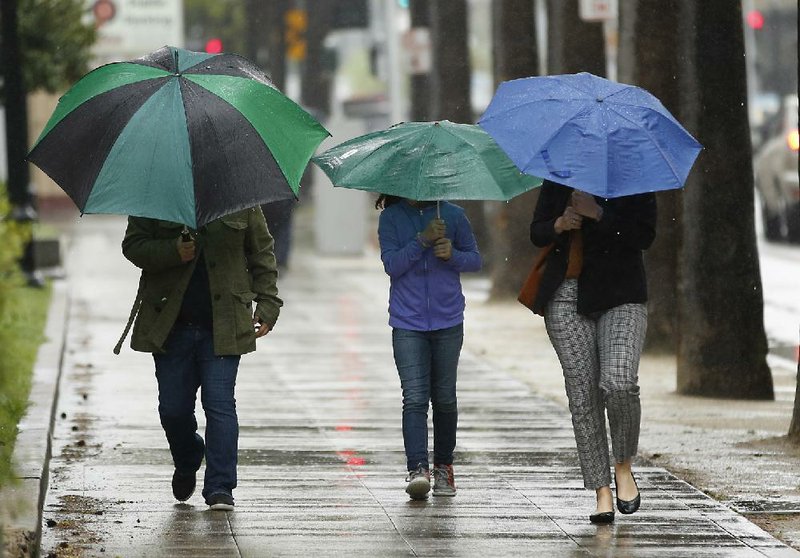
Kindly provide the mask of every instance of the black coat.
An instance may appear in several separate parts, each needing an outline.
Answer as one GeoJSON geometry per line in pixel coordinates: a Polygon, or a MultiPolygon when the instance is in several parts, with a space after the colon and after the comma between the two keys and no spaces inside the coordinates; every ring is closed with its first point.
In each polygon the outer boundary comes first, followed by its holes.
{"type": "MultiPolygon", "coordinates": [[[[596,202],[604,209],[600,222],[585,217],[582,228],[583,240],[583,264],[578,280],[578,292],[577,309],[580,314],[587,315],[627,303],[644,303],[647,299],[647,286],[642,254],[654,241],[656,221],[656,198],[653,192],[610,199],[595,197],[596,202]]],[[[574,189],[545,180],[542,187],[530,229],[531,242],[537,246],[542,247],[554,242],[554,248],[549,254],[537,297],[534,303],[534,310],[541,313],[566,275],[569,250],[569,231],[556,235],[554,228],[555,220],[563,214],[574,189]]]]}

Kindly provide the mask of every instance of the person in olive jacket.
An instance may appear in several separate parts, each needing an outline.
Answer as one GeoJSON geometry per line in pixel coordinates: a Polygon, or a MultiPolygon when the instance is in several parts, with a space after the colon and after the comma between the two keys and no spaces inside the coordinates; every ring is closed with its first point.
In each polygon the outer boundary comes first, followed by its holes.
{"type": "MultiPolygon", "coordinates": [[[[206,465],[202,495],[211,509],[232,510],[234,503],[232,492],[237,482],[238,424],[234,394],[240,355],[256,350],[256,339],[269,333],[276,323],[282,303],[277,290],[277,270],[273,248],[273,242],[260,209],[256,207],[222,217],[195,231],[188,231],[182,224],[130,216],[122,247],[124,256],[142,270],[138,295],[125,333],[135,318],[131,343],[133,350],[153,353],[159,393],[159,416],[169,444],[175,468],[172,480],[173,496],[180,501],[186,501],[194,493],[196,472],[205,456],[206,465]],[[205,442],[198,433],[195,415],[195,399],[199,387],[206,420],[205,442]]],[[[120,352],[121,339],[114,352],[120,352]]]]}
{"type": "Polygon", "coordinates": [[[611,523],[614,518],[606,424],[607,413],[612,444],[617,508],[623,514],[635,513],[642,502],[630,467],[637,450],[641,415],[638,380],[638,366],[647,324],[647,287],[642,253],[655,239],[656,211],[655,195],[651,193],[604,199],[546,180],[541,189],[531,226],[531,241],[540,248],[552,244],[533,310],[544,315],[547,332],[562,366],[585,488],[596,490],[597,508],[588,518],[594,523],[611,523]]]}

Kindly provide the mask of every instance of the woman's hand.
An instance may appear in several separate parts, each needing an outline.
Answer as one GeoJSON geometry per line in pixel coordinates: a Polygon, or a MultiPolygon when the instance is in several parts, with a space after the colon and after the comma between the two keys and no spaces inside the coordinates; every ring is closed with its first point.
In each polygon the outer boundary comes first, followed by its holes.
{"type": "Polygon", "coordinates": [[[445,236],[446,228],[444,220],[437,218],[433,218],[428,224],[424,230],[419,234],[425,245],[430,246],[434,244],[438,240],[445,236]]]}
{"type": "Polygon", "coordinates": [[[449,260],[452,255],[452,244],[450,239],[446,238],[441,238],[436,241],[433,248],[435,256],[445,261],[449,260]]]}
{"type": "Polygon", "coordinates": [[[583,216],[576,211],[576,209],[571,206],[567,206],[562,216],[558,217],[555,222],[554,227],[556,234],[560,234],[564,232],[576,229],[580,229],[582,225],[583,216]]]}
{"type": "Polygon", "coordinates": [[[583,216],[599,221],[602,216],[602,208],[598,205],[593,196],[582,191],[574,190],[571,195],[571,204],[576,212],[583,216]]]}

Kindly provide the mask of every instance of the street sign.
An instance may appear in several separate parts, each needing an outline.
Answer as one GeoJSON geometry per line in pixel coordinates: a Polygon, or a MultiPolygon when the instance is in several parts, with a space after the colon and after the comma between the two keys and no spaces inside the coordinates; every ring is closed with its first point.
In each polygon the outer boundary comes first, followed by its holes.
{"type": "Polygon", "coordinates": [[[184,17],[182,0],[95,0],[91,5],[91,15],[97,28],[98,38],[92,48],[96,64],[136,58],[167,45],[181,47],[184,43],[184,17]]]}
{"type": "Polygon", "coordinates": [[[586,21],[603,21],[616,19],[618,11],[617,7],[618,5],[617,0],[580,0],[580,18],[586,21]]]}

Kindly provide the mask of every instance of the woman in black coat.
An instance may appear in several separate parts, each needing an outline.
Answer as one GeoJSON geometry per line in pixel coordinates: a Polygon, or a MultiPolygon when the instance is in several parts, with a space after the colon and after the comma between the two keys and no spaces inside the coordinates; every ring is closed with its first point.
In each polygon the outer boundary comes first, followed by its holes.
{"type": "Polygon", "coordinates": [[[614,461],[617,508],[622,514],[634,513],[639,507],[641,498],[631,470],[631,462],[637,451],[641,410],[639,401],[638,366],[647,324],[647,291],[642,252],[651,245],[655,237],[656,209],[655,195],[651,193],[604,199],[546,180],[542,187],[531,227],[531,240],[536,246],[543,247],[553,243],[533,309],[544,314],[547,332],[562,366],[585,488],[597,491],[597,509],[589,516],[592,523],[611,523],[614,519],[608,444],[606,434],[606,412],[611,434],[614,461]]]}

